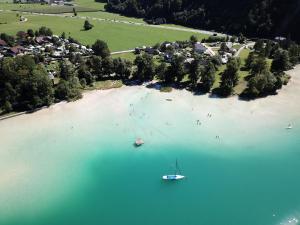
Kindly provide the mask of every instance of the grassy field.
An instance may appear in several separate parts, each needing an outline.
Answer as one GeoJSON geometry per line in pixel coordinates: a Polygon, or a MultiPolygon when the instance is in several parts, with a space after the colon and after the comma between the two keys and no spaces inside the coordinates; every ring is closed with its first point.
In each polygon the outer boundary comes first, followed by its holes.
{"type": "Polygon", "coordinates": [[[127,21],[137,23],[146,23],[143,20],[143,19],[131,17],[126,17],[118,14],[106,12],[104,11],[100,11],[96,12],[82,12],[78,13],[78,16],[92,17],[95,18],[104,19],[120,21],[127,21]]]}
{"type": "Polygon", "coordinates": [[[69,13],[73,13],[73,9],[74,7],[77,13],[84,12],[95,12],[96,9],[84,7],[78,6],[73,7],[69,6],[49,6],[51,7],[47,7],[43,8],[44,7],[39,8],[31,9],[33,8],[23,9],[22,10],[20,9],[16,11],[27,12],[29,12],[45,14],[58,14],[69,13]]]}
{"type": "MultiPolygon", "coordinates": [[[[34,4],[16,4],[11,2],[13,1],[9,0],[0,0],[0,9],[5,10],[18,10],[22,11],[24,10],[28,11],[45,10],[53,8],[57,8],[61,7],[62,8],[67,6],[53,6],[45,4],[42,4],[44,5],[38,3],[34,4]]],[[[88,8],[93,11],[104,10],[104,7],[105,3],[99,3],[92,0],[76,0],[74,4],[78,7],[84,8],[88,8]]],[[[71,5],[69,8],[73,8],[71,5]]]]}
{"type": "Polygon", "coordinates": [[[99,10],[104,10],[104,7],[106,3],[102,3],[96,2],[93,0],[77,0],[73,1],[79,6],[91,8],[99,10]]]}
{"type": "Polygon", "coordinates": [[[121,80],[107,80],[105,81],[99,81],[95,82],[93,86],[89,87],[86,87],[85,90],[104,90],[116,88],[119,88],[123,86],[123,84],[121,80]]]}
{"type": "MultiPolygon", "coordinates": [[[[31,28],[35,30],[42,26],[50,27],[54,33],[59,35],[64,32],[78,40],[84,44],[93,44],[96,39],[101,39],[107,42],[111,50],[112,51],[116,51],[132,49],[138,46],[147,45],[153,45],[158,42],[168,41],[183,40],[189,39],[189,37],[195,33],[183,31],[165,30],[159,28],[142,26],[104,21],[96,21],[92,20],[90,21],[94,26],[93,30],[83,31],[83,25],[84,21],[83,19],[67,17],[25,14],[23,15],[29,20],[26,22],[20,22],[16,14],[18,13],[6,12],[2,12],[0,15],[0,32],[5,32],[14,36],[19,31],[31,28]]],[[[198,38],[201,39],[207,37],[207,35],[197,34],[198,38]]]]}

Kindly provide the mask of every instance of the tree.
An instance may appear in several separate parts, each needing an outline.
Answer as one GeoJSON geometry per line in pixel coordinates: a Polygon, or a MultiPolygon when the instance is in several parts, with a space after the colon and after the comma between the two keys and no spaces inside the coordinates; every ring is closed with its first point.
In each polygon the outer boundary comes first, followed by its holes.
{"type": "Polygon", "coordinates": [[[5,33],[1,33],[0,35],[0,39],[4,40],[9,46],[13,46],[15,42],[15,38],[14,37],[9,35],[5,33]]]}
{"type": "Polygon", "coordinates": [[[266,45],[264,49],[264,54],[265,52],[264,56],[268,58],[271,56],[273,42],[269,40],[266,42],[266,45]]]}
{"type": "Polygon", "coordinates": [[[254,52],[250,52],[246,60],[245,61],[245,67],[246,69],[250,69],[255,59],[255,55],[254,52]]]}
{"type": "Polygon", "coordinates": [[[61,61],[59,67],[60,73],[60,77],[65,80],[69,80],[70,78],[74,76],[74,72],[72,66],[65,61],[61,61]]]}
{"type": "Polygon", "coordinates": [[[268,65],[266,60],[267,59],[262,56],[258,56],[260,57],[255,58],[251,64],[250,67],[251,73],[252,75],[261,74],[264,72],[269,70],[268,65]]]}
{"type": "Polygon", "coordinates": [[[236,58],[232,58],[227,64],[227,66],[221,77],[220,92],[221,95],[224,96],[228,96],[232,94],[233,92],[234,87],[237,85],[239,79],[238,72],[240,65],[240,60],[236,58]]]}
{"type": "Polygon", "coordinates": [[[94,51],[95,55],[100,56],[103,58],[105,58],[109,56],[110,55],[110,51],[107,45],[107,43],[101,40],[96,40],[96,41],[92,46],[92,50],[94,51]]]}
{"type": "Polygon", "coordinates": [[[205,66],[205,69],[203,73],[202,72],[201,80],[202,84],[201,85],[201,90],[206,93],[210,91],[215,81],[215,75],[216,71],[214,65],[210,62],[209,64],[205,66]]]}
{"type": "Polygon", "coordinates": [[[93,56],[87,60],[86,64],[90,67],[93,74],[95,75],[96,79],[96,80],[100,80],[100,77],[101,79],[103,73],[102,68],[102,58],[99,56],[93,56]]]}
{"type": "Polygon", "coordinates": [[[114,73],[114,66],[113,61],[111,57],[107,57],[103,59],[102,62],[102,74],[106,76],[109,76],[114,73]]]}
{"type": "Polygon", "coordinates": [[[44,68],[40,65],[36,64],[32,56],[27,55],[22,56],[18,56],[15,58],[5,58],[1,61],[0,72],[0,104],[5,111],[18,110],[23,110],[34,109],[46,105],[50,105],[53,101],[53,92],[52,83],[49,78],[47,73],[44,68]]]}
{"type": "Polygon", "coordinates": [[[74,16],[77,16],[77,13],[75,8],[73,8],[73,12],[74,16]]]}
{"type": "Polygon", "coordinates": [[[49,106],[53,101],[53,94],[52,83],[49,78],[48,75],[45,70],[41,67],[36,67],[29,75],[27,79],[23,79],[19,87],[19,91],[20,95],[18,100],[20,104],[20,106],[26,109],[34,109],[45,105],[49,106]]]}
{"type": "Polygon", "coordinates": [[[300,59],[300,46],[294,43],[292,44],[291,45],[288,50],[289,54],[290,62],[293,66],[299,63],[300,59]]]}
{"type": "Polygon", "coordinates": [[[244,43],[246,42],[246,38],[245,37],[241,32],[238,38],[239,43],[243,44],[244,43]]]}
{"type": "Polygon", "coordinates": [[[87,20],[85,20],[84,24],[83,28],[84,26],[84,30],[87,30],[85,31],[92,29],[93,27],[93,25],[87,20]]]}
{"type": "Polygon", "coordinates": [[[290,69],[290,61],[288,51],[284,50],[280,50],[276,52],[274,58],[272,62],[271,69],[272,72],[276,73],[280,73],[289,69],[290,69]]]}
{"type": "Polygon", "coordinates": [[[197,43],[198,42],[198,38],[194,35],[193,34],[190,38],[190,41],[193,45],[197,43]]]}
{"type": "Polygon", "coordinates": [[[94,76],[91,73],[88,69],[86,65],[85,66],[84,64],[80,66],[78,70],[78,77],[80,80],[80,82],[83,78],[85,81],[85,85],[89,85],[93,84],[93,83],[95,80],[94,76]]]}
{"type": "Polygon", "coordinates": [[[154,61],[151,55],[147,54],[145,54],[137,56],[133,64],[137,66],[137,69],[134,74],[134,77],[142,81],[146,81],[151,80],[154,78],[155,72],[155,66],[154,61]]]}
{"type": "Polygon", "coordinates": [[[200,62],[199,58],[196,57],[191,63],[189,69],[189,78],[191,82],[193,87],[195,88],[197,85],[199,78],[200,80],[201,73],[202,71],[200,66],[200,62]]]}
{"type": "Polygon", "coordinates": [[[62,100],[73,101],[78,99],[82,97],[81,91],[80,90],[81,86],[77,77],[72,77],[71,79],[67,81],[63,79],[61,79],[57,86],[55,90],[55,96],[58,100],[62,100]]]}
{"type": "Polygon", "coordinates": [[[254,49],[256,53],[261,54],[263,53],[264,49],[264,41],[261,39],[260,39],[257,41],[256,42],[254,46],[254,49]]]}
{"type": "Polygon", "coordinates": [[[225,42],[222,42],[219,50],[221,52],[225,52],[229,51],[229,50],[225,42]]]}
{"type": "Polygon", "coordinates": [[[167,64],[164,62],[163,62],[156,68],[156,72],[155,72],[159,80],[163,81],[165,82],[166,75],[165,77],[167,70],[167,64]]]}
{"type": "Polygon", "coordinates": [[[52,36],[53,34],[52,30],[49,28],[43,26],[39,28],[38,33],[39,35],[37,36],[43,36],[41,35],[48,36],[52,36]]]}
{"type": "Polygon", "coordinates": [[[30,37],[34,37],[34,31],[32,29],[28,29],[27,32],[28,36],[30,37]]]}
{"type": "Polygon", "coordinates": [[[131,74],[132,63],[130,61],[119,58],[113,59],[114,71],[116,75],[117,76],[124,80],[125,79],[129,79],[129,78],[131,74]]]}
{"type": "Polygon", "coordinates": [[[176,82],[181,82],[184,77],[185,73],[186,73],[184,63],[185,58],[182,56],[174,56],[171,62],[171,68],[172,66],[173,73],[176,78],[176,82]]]}
{"type": "Polygon", "coordinates": [[[275,76],[271,73],[268,71],[264,71],[261,73],[257,74],[250,79],[247,85],[247,89],[246,89],[244,94],[245,94],[250,97],[256,97],[268,94],[274,93],[276,90],[276,86],[277,80],[275,76]]]}
{"type": "Polygon", "coordinates": [[[65,32],[63,32],[60,37],[63,39],[66,39],[66,35],[65,32]]]}

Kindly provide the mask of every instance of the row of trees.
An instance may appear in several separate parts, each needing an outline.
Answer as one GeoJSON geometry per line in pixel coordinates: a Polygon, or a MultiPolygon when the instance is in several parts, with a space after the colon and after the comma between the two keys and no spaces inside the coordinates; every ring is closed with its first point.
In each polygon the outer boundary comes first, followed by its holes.
{"type": "Polygon", "coordinates": [[[247,89],[244,91],[243,95],[249,97],[254,97],[265,96],[271,94],[275,94],[278,89],[288,82],[289,77],[283,72],[292,68],[292,67],[300,62],[300,47],[296,43],[289,40],[285,40],[278,43],[269,40],[265,41],[259,39],[254,46],[254,51],[250,53],[245,63],[245,68],[251,72],[249,72],[247,89]],[[268,59],[271,59],[272,63],[269,66],[268,59]]]}
{"type": "Polygon", "coordinates": [[[155,24],[160,23],[170,22],[193,27],[205,29],[212,29],[230,33],[243,33],[249,36],[273,37],[276,35],[284,35],[291,34],[295,40],[300,40],[300,32],[296,28],[299,23],[300,18],[298,9],[300,4],[298,0],[245,0],[243,1],[237,0],[151,0],[109,0],[106,6],[106,10],[114,12],[122,13],[129,16],[140,17],[146,18],[146,20],[155,24]]]}
{"type": "Polygon", "coordinates": [[[141,81],[149,81],[155,79],[159,79],[165,86],[176,84],[177,86],[184,85],[188,86],[192,91],[206,93],[210,91],[213,86],[215,79],[217,68],[220,64],[219,58],[211,58],[198,55],[195,55],[195,60],[190,63],[185,63],[185,57],[181,56],[174,56],[170,63],[162,62],[158,64],[154,62],[154,60],[152,56],[148,54],[144,54],[136,57],[134,64],[137,67],[133,75],[133,79],[137,79],[141,81]]]}

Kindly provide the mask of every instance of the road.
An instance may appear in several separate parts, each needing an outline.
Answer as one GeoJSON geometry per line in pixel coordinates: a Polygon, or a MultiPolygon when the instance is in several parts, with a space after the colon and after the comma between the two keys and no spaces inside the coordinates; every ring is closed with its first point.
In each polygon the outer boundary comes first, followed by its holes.
{"type": "Polygon", "coordinates": [[[234,57],[238,57],[245,48],[253,47],[255,43],[256,42],[251,42],[246,44],[245,44],[235,53],[234,57]]]}

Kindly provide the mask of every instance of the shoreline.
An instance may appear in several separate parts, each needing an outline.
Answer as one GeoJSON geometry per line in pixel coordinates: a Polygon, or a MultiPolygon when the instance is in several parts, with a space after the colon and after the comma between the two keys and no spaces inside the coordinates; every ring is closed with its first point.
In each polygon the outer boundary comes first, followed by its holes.
{"type": "Polygon", "coordinates": [[[49,110],[58,106],[69,105],[83,101],[90,96],[97,95],[101,93],[117,92],[121,91],[125,88],[134,89],[141,89],[157,91],[162,96],[170,94],[176,96],[181,94],[184,92],[189,92],[193,96],[197,98],[201,101],[205,96],[209,101],[218,100],[222,103],[223,102],[229,102],[237,104],[244,102],[250,106],[254,104],[271,104],[269,103],[276,104],[277,99],[280,103],[280,101],[297,100],[297,95],[300,99],[300,65],[296,65],[294,69],[285,72],[292,77],[291,78],[288,84],[283,86],[277,93],[276,95],[272,95],[264,97],[253,99],[242,99],[237,95],[233,95],[226,98],[222,98],[214,96],[210,93],[202,95],[195,95],[184,89],[183,90],[175,89],[171,92],[161,92],[154,88],[148,88],[144,85],[130,86],[124,85],[119,88],[114,88],[103,90],[87,90],[82,93],[83,97],[77,101],[71,102],[62,101],[62,102],[55,103],[49,106],[45,106],[32,110],[25,111],[5,114],[0,117],[0,122],[6,120],[10,119],[24,115],[35,114],[42,111],[49,110]]]}

